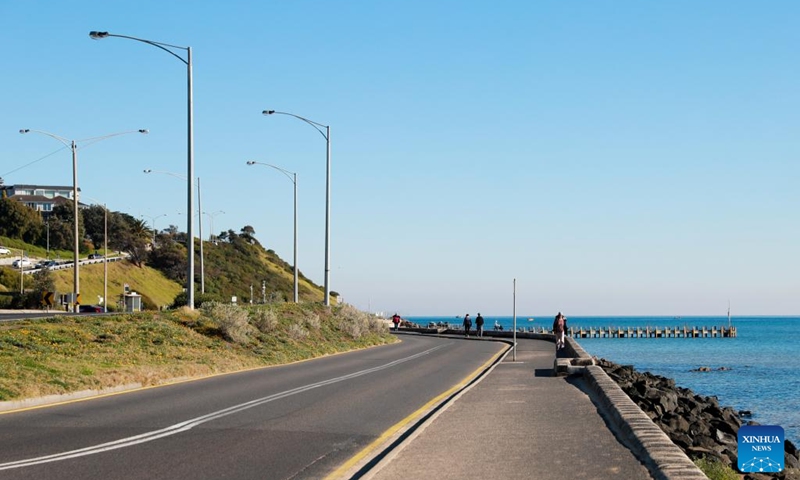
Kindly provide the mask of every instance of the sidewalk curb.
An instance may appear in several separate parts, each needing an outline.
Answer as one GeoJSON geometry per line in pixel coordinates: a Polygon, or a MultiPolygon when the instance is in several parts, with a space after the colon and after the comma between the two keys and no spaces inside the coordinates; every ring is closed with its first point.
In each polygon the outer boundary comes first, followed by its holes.
{"type": "Polygon", "coordinates": [[[365,459],[348,472],[343,478],[371,480],[382,469],[386,466],[407,446],[423,433],[426,428],[461,397],[488,376],[497,365],[503,362],[512,350],[513,346],[509,342],[500,340],[500,343],[507,343],[506,351],[498,355],[494,362],[465,386],[433,407],[416,421],[410,424],[404,429],[389,439],[376,449],[374,454],[365,459]]]}
{"type": "Polygon", "coordinates": [[[583,371],[583,375],[598,400],[600,409],[622,441],[646,466],[656,480],[707,480],[706,476],[689,458],[622,390],[599,366],[586,366],[583,371]]]}

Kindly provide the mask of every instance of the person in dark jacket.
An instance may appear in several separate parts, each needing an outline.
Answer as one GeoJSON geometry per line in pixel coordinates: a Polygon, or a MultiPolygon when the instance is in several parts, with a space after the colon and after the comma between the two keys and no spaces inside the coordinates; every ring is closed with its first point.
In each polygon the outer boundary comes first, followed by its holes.
{"type": "Polygon", "coordinates": [[[476,327],[476,334],[479,338],[483,336],[483,331],[484,319],[479,312],[478,314],[475,321],[476,327]]]}
{"type": "Polygon", "coordinates": [[[469,336],[469,334],[472,324],[469,314],[466,314],[464,318],[463,323],[465,334],[465,336],[469,336]]]}

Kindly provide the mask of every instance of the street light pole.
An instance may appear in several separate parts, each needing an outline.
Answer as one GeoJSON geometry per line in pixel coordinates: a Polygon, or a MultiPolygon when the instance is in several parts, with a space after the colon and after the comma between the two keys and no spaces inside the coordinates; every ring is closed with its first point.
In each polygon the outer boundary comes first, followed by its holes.
{"type": "Polygon", "coordinates": [[[211,223],[211,231],[209,237],[209,241],[215,244],[217,243],[214,240],[215,235],[214,234],[214,219],[217,215],[227,213],[224,211],[220,210],[218,211],[210,213],[208,212],[203,212],[203,214],[207,215],[210,217],[211,223]]]}
{"type": "Polygon", "coordinates": [[[298,269],[297,256],[298,243],[297,232],[297,174],[294,172],[290,172],[284,169],[270,164],[253,161],[246,161],[247,165],[256,165],[256,164],[270,167],[279,171],[292,181],[294,188],[294,247],[293,252],[294,274],[294,303],[299,303],[298,269]]]}
{"type": "Polygon", "coordinates": [[[108,300],[108,240],[108,211],[107,204],[104,203],[103,207],[104,209],[104,293],[103,308],[105,313],[109,312],[107,306],[108,300]]]}
{"type": "Polygon", "coordinates": [[[188,252],[187,257],[188,268],[187,277],[187,305],[188,309],[194,309],[194,259],[193,226],[193,193],[194,163],[193,134],[193,86],[192,63],[192,47],[183,47],[130,36],[113,34],[102,31],[91,31],[89,34],[90,38],[97,40],[109,37],[123,38],[145,43],[165,51],[185,64],[187,68],[187,196],[187,235],[190,240],[187,245],[188,252]],[[186,59],[175,53],[172,49],[186,50],[186,59]]]}
{"type": "Polygon", "coordinates": [[[154,247],[155,247],[156,239],[156,234],[155,221],[159,218],[166,216],[168,215],[166,214],[162,214],[154,216],[146,215],[147,214],[142,214],[139,216],[151,219],[151,226],[153,233],[153,238],[152,242],[154,247]]]}
{"type": "MultiPolygon", "coordinates": [[[[104,254],[103,258],[104,268],[104,285],[103,308],[105,313],[109,312],[108,311],[107,307],[108,297],[108,292],[107,288],[108,282],[108,250],[107,248],[108,244],[107,240],[108,236],[108,211],[107,204],[103,201],[104,217],[104,254]]],[[[96,202],[99,200],[87,197],[96,202]]]]}
{"type": "Polygon", "coordinates": [[[310,125],[318,131],[326,140],[326,202],[325,225],[325,260],[324,283],[324,306],[330,306],[330,284],[329,280],[330,272],[330,211],[331,189],[331,153],[330,126],[322,124],[294,114],[272,110],[264,110],[261,114],[266,115],[278,114],[291,116],[300,120],[310,125]],[[321,128],[325,129],[324,133],[321,128]]]}
{"type": "MultiPolygon", "coordinates": [[[[202,219],[201,208],[201,198],[200,177],[197,177],[197,184],[198,206],[199,226],[200,248],[201,287],[201,293],[205,293],[204,282],[204,264],[203,241],[202,219]]],[[[154,173],[158,173],[168,175],[182,180],[186,179],[182,175],[166,171],[160,171],[149,169],[142,170],[145,174],[154,173]]],[[[193,237],[188,237],[192,240],[187,242],[187,249],[188,247],[188,243],[191,243],[193,249],[193,237]]]]}
{"type": "Polygon", "coordinates": [[[133,133],[137,133],[148,134],[147,129],[142,129],[111,134],[99,137],[95,137],[79,140],[69,140],[51,133],[39,130],[25,129],[21,129],[19,133],[24,134],[33,132],[48,136],[62,143],[72,151],[73,183],[73,206],[74,210],[73,233],[74,237],[73,248],[73,275],[74,293],[75,297],[74,302],[74,310],[77,314],[79,310],[79,295],[80,291],[79,280],[79,211],[78,191],[77,158],[78,142],[89,142],[94,143],[112,137],[133,133]]]}
{"type": "MultiPolygon", "coordinates": [[[[205,294],[204,269],[203,233],[202,224],[202,206],[200,180],[200,176],[197,179],[197,187],[198,209],[199,214],[198,218],[200,255],[201,284],[201,294],[205,294]]],[[[193,244],[193,238],[192,241],[193,244]]]]}

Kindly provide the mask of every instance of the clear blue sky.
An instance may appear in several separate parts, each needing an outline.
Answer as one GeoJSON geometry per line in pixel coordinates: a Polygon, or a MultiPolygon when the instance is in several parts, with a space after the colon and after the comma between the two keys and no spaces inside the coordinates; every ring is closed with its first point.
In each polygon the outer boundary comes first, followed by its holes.
{"type": "Polygon", "coordinates": [[[123,39],[89,40],[90,29],[193,47],[194,70],[196,175],[202,178],[204,211],[215,212],[214,231],[253,226],[261,243],[292,261],[292,184],[271,168],[245,166],[247,159],[270,163],[299,173],[299,269],[320,285],[324,274],[325,140],[309,126],[288,116],[262,117],[264,108],[290,112],[331,126],[332,154],[331,288],[359,309],[414,315],[512,314],[512,279],[517,278],[517,312],[524,315],[645,315],[725,314],[730,299],[734,314],[800,314],[800,166],[800,62],[800,3],[793,1],[515,1],[159,2],[0,0],[0,43],[3,47],[0,87],[0,172],[7,183],[72,185],[70,154],[58,144],[42,135],[19,135],[19,128],[40,129],[74,140],[145,127],[152,133],[108,139],[79,151],[79,180],[84,196],[106,201],[111,209],[159,218],[158,229],[173,223],[185,231],[186,183],[167,175],[142,174],[144,168],[186,174],[186,76],[184,64],[151,46],[123,39]]]}

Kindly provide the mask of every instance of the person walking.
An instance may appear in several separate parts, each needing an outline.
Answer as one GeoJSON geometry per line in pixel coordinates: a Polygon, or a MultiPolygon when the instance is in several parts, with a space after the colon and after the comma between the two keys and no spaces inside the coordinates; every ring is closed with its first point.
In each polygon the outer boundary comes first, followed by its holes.
{"type": "Polygon", "coordinates": [[[556,349],[559,350],[564,348],[565,341],[566,319],[567,318],[559,311],[554,320],[553,325],[553,333],[556,338],[556,349]]]}
{"type": "Polygon", "coordinates": [[[472,324],[469,314],[466,314],[463,321],[464,330],[465,334],[464,332],[465,337],[468,337],[472,324]]]}
{"type": "Polygon", "coordinates": [[[392,322],[394,326],[394,330],[397,331],[398,331],[401,318],[397,313],[395,313],[392,318],[392,322]]]}
{"type": "Polygon", "coordinates": [[[476,334],[479,338],[483,336],[483,332],[484,318],[480,315],[482,314],[478,313],[476,319],[475,323],[476,325],[476,334]]]}

